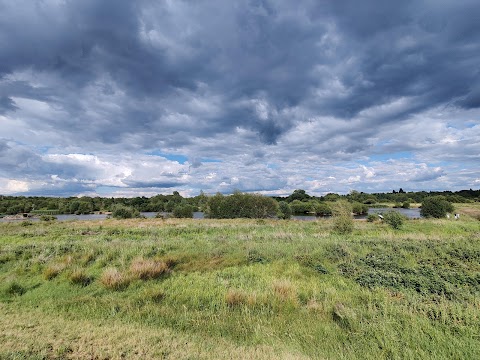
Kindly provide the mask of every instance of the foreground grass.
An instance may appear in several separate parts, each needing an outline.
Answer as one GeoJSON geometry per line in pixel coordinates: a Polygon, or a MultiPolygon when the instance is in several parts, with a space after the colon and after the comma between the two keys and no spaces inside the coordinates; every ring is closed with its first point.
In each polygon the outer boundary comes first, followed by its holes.
{"type": "Polygon", "coordinates": [[[461,220],[417,220],[407,222],[401,230],[395,231],[380,223],[356,222],[353,235],[339,236],[332,232],[332,223],[327,220],[314,222],[247,220],[114,220],[49,224],[8,223],[0,225],[0,359],[45,358],[218,358],[292,359],[449,358],[480,359],[480,223],[472,217],[462,216],[461,220]]]}

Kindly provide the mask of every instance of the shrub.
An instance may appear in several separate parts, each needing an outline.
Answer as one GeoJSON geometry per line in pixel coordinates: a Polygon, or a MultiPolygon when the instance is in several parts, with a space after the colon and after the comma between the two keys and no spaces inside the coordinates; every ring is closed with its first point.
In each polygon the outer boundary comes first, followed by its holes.
{"type": "Polygon", "coordinates": [[[403,225],[405,218],[402,214],[397,211],[390,211],[383,214],[383,221],[388,224],[394,229],[398,229],[403,225]]]}
{"type": "Polygon", "coordinates": [[[317,215],[326,216],[331,216],[332,214],[332,209],[330,205],[328,203],[324,202],[316,202],[315,205],[315,211],[317,215]]]}
{"type": "Polygon", "coordinates": [[[360,203],[361,202],[354,202],[352,205],[352,209],[353,213],[360,215],[368,213],[368,205],[360,203]]]}
{"type": "Polygon", "coordinates": [[[378,217],[378,215],[376,214],[369,214],[367,217],[367,221],[370,222],[374,222],[378,217]]]}
{"type": "Polygon", "coordinates": [[[100,281],[106,288],[116,290],[120,290],[126,288],[129,284],[130,280],[121,272],[115,268],[107,268],[102,274],[100,281]]]}
{"type": "Polygon", "coordinates": [[[150,279],[157,278],[169,271],[168,267],[166,263],[161,261],[156,261],[152,259],[146,259],[138,258],[140,259],[135,259],[132,263],[130,267],[130,272],[134,278],[145,280],[150,279]]]}
{"type": "Polygon", "coordinates": [[[290,207],[292,211],[292,213],[297,214],[304,214],[315,211],[315,204],[312,202],[306,202],[298,200],[295,200],[290,203],[290,207]]]}
{"type": "Polygon", "coordinates": [[[219,193],[214,196],[209,198],[207,204],[206,213],[207,217],[212,218],[262,218],[275,217],[277,214],[279,204],[274,199],[258,194],[246,194],[239,192],[235,192],[233,195],[225,196],[219,193]]]}
{"type": "Polygon", "coordinates": [[[290,219],[292,215],[292,211],[288,203],[284,201],[280,201],[282,202],[279,202],[279,206],[278,217],[281,219],[290,219]]]}
{"type": "Polygon", "coordinates": [[[172,215],[176,218],[193,218],[193,213],[194,209],[192,205],[186,204],[179,204],[174,207],[172,215]]]}
{"type": "Polygon", "coordinates": [[[406,202],[408,201],[404,202],[403,201],[402,208],[407,209],[411,208],[410,207],[410,202],[406,202]]]}
{"type": "Polygon", "coordinates": [[[51,215],[41,215],[39,219],[41,220],[39,221],[49,222],[57,220],[57,218],[55,216],[51,215]]]}
{"type": "Polygon", "coordinates": [[[351,204],[344,200],[338,200],[334,205],[333,211],[334,223],[334,229],[336,233],[343,234],[347,234],[352,233],[354,226],[353,218],[351,214],[352,210],[351,204]]]}
{"type": "Polygon", "coordinates": [[[422,203],[421,208],[420,214],[424,217],[445,218],[448,212],[453,212],[454,208],[452,204],[446,200],[445,196],[438,195],[440,196],[432,196],[425,198],[422,203]]]}
{"type": "Polygon", "coordinates": [[[131,207],[126,206],[119,204],[117,204],[113,206],[112,211],[112,217],[116,218],[117,219],[125,219],[137,217],[139,216],[139,211],[131,207]]]}

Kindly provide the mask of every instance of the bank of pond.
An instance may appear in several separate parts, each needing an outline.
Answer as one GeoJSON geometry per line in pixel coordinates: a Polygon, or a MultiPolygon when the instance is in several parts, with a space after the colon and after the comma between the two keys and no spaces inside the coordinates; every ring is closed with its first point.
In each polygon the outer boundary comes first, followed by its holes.
{"type": "MultiPolygon", "coordinates": [[[[62,214],[52,215],[59,221],[70,221],[77,220],[81,221],[102,220],[112,217],[110,213],[96,213],[92,214],[62,214]]],[[[29,214],[20,214],[15,216],[6,216],[0,219],[0,222],[19,221],[29,220],[34,221],[40,220],[39,216],[33,216],[29,214]]],[[[393,210],[397,211],[409,219],[415,219],[421,217],[419,208],[403,209],[405,208],[397,208],[393,210]]],[[[330,218],[330,216],[321,216],[310,214],[295,214],[290,218],[293,220],[308,221],[314,221],[320,219],[330,218]]],[[[367,214],[358,215],[354,215],[354,218],[359,220],[367,218],[368,214],[380,214],[390,211],[392,211],[392,208],[384,207],[380,208],[374,207],[370,207],[367,214]]],[[[140,212],[140,217],[150,218],[154,218],[159,216],[167,218],[167,217],[171,216],[171,213],[165,212],[140,212]]],[[[204,212],[193,212],[193,219],[201,220],[205,218],[204,212]]]]}

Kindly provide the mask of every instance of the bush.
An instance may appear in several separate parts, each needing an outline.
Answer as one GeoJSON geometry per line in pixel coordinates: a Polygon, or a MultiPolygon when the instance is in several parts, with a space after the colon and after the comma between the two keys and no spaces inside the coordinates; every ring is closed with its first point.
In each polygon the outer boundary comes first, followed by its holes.
{"type": "Polygon", "coordinates": [[[352,212],[358,215],[362,215],[368,213],[368,205],[360,203],[361,202],[354,202],[352,206],[352,212]]]}
{"type": "Polygon", "coordinates": [[[393,228],[398,229],[403,225],[405,218],[406,217],[397,211],[390,211],[383,214],[383,221],[388,224],[393,228]]]}
{"type": "Polygon", "coordinates": [[[352,208],[350,203],[345,200],[338,200],[334,205],[333,211],[334,223],[334,231],[340,234],[348,234],[353,232],[354,224],[352,216],[352,208]]]}
{"type": "Polygon", "coordinates": [[[367,217],[367,221],[370,222],[374,222],[378,217],[378,215],[376,214],[369,214],[367,217]]]}
{"type": "Polygon", "coordinates": [[[209,198],[207,203],[206,214],[209,218],[261,218],[276,217],[278,210],[278,203],[274,199],[258,194],[246,194],[239,192],[235,192],[233,195],[225,196],[219,193],[214,196],[209,198]]]}
{"type": "Polygon", "coordinates": [[[424,199],[422,203],[420,212],[421,216],[426,217],[442,218],[446,217],[447,213],[450,213],[454,211],[454,208],[452,204],[446,200],[445,196],[438,195],[440,196],[431,196],[424,199]]]}
{"type": "Polygon", "coordinates": [[[193,211],[194,209],[192,205],[186,204],[179,204],[174,207],[172,215],[176,218],[193,218],[193,211]]]}
{"type": "Polygon", "coordinates": [[[119,204],[117,204],[113,206],[112,211],[112,217],[116,218],[117,219],[125,219],[137,217],[139,216],[139,212],[131,207],[126,206],[119,204]]]}
{"type": "Polygon", "coordinates": [[[57,220],[57,218],[55,216],[51,215],[41,215],[39,219],[41,220],[39,221],[49,222],[57,220]]]}
{"type": "Polygon", "coordinates": [[[407,209],[411,208],[410,207],[410,202],[405,202],[402,204],[402,208],[407,209]]]}
{"type": "Polygon", "coordinates": [[[317,215],[326,216],[331,216],[332,214],[332,209],[330,205],[328,203],[324,202],[316,202],[315,207],[315,211],[317,215]]]}
{"type": "Polygon", "coordinates": [[[304,214],[312,212],[315,210],[314,203],[310,202],[306,202],[298,200],[295,200],[290,203],[290,207],[292,211],[293,214],[304,214]]]}
{"type": "Polygon", "coordinates": [[[284,201],[280,201],[282,202],[279,202],[279,206],[278,217],[281,219],[290,219],[292,215],[292,211],[288,203],[284,201]]]}

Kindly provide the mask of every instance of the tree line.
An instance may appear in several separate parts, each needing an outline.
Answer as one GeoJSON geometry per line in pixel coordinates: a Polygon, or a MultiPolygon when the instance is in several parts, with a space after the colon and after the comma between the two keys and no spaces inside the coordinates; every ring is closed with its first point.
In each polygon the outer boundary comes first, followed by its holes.
{"type": "Polygon", "coordinates": [[[358,214],[366,214],[369,207],[384,203],[394,203],[396,207],[408,207],[410,203],[422,203],[424,199],[439,196],[448,203],[460,203],[480,201],[480,190],[463,190],[455,192],[448,191],[440,192],[406,192],[400,189],[391,193],[368,193],[353,191],[345,195],[341,195],[333,193],[318,197],[309,195],[305,190],[297,189],[287,197],[268,197],[257,194],[244,194],[238,191],[230,195],[217,194],[209,197],[201,191],[199,195],[192,197],[183,197],[177,190],[169,195],[156,195],[152,197],[115,198],[99,197],[70,197],[66,198],[50,197],[0,196],[0,215],[12,215],[20,213],[40,213],[45,212],[61,214],[89,214],[95,212],[117,211],[121,213],[158,212],[169,212],[178,217],[189,217],[195,211],[203,211],[208,216],[214,218],[253,217],[258,218],[276,216],[284,218],[293,214],[332,215],[334,208],[333,204],[340,200],[346,200],[351,204],[352,212],[358,214]]]}

